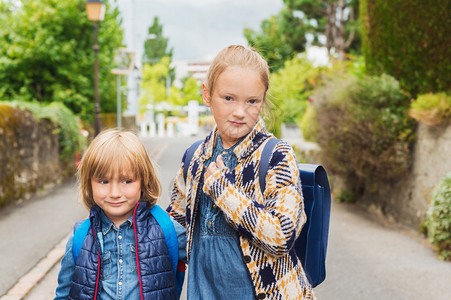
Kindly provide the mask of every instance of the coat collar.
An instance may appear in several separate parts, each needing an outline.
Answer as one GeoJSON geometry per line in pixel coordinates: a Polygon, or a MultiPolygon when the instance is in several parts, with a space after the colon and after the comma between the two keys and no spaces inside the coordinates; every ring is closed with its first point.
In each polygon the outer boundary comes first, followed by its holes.
{"type": "MultiPolygon", "coordinates": [[[[263,119],[260,119],[253,128],[235,148],[233,152],[239,160],[245,158],[251,154],[268,138],[272,136],[272,134],[268,132],[265,126],[263,119]]],[[[206,138],[204,142],[203,147],[201,150],[200,159],[204,161],[208,159],[212,156],[214,147],[216,145],[218,134],[218,130],[216,126],[215,127],[206,138]]]]}

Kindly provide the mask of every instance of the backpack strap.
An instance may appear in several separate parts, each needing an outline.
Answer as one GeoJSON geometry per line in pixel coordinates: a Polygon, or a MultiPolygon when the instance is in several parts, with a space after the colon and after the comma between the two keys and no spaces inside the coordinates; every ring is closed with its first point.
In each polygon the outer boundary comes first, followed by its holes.
{"type": "Polygon", "coordinates": [[[90,219],[88,218],[89,219],[79,221],[75,223],[74,228],[74,233],[72,245],[72,250],[75,264],[77,261],[78,255],[81,249],[86,236],[91,225],[90,219]]]}
{"type": "Polygon", "coordinates": [[[259,170],[259,183],[262,195],[264,194],[265,187],[266,183],[265,181],[266,177],[266,174],[268,170],[271,156],[274,148],[279,141],[279,139],[275,138],[270,138],[266,143],[263,149],[262,154],[260,159],[259,170]]]}
{"type": "Polygon", "coordinates": [[[194,154],[198,147],[203,141],[202,139],[195,142],[187,149],[184,160],[183,173],[183,175],[185,183],[186,183],[187,175],[189,166],[194,154]]]}
{"type": "Polygon", "coordinates": [[[159,206],[155,205],[149,210],[163,231],[165,240],[168,248],[169,256],[171,260],[175,273],[177,273],[178,257],[178,243],[177,236],[174,225],[168,213],[159,206]]]}

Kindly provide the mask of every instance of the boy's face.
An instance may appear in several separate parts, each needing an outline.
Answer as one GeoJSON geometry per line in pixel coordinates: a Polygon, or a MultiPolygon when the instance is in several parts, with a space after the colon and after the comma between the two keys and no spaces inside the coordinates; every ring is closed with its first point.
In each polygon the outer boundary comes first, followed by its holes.
{"type": "Polygon", "coordinates": [[[236,67],[229,67],[217,78],[214,89],[211,96],[205,86],[203,88],[203,94],[204,104],[211,109],[213,115],[224,146],[226,149],[231,147],[243,137],[250,132],[259,119],[259,115],[262,110],[265,94],[265,87],[258,72],[248,68],[236,67]]]}
{"type": "Polygon", "coordinates": [[[126,173],[122,175],[116,174],[119,172],[110,172],[110,174],[104,178],[92,178],[91,181],[93,196],[95,202],[104,212],[107,217],[118,227],[129,218],[140,198],[141,194],[141,180],[126,173]]]}

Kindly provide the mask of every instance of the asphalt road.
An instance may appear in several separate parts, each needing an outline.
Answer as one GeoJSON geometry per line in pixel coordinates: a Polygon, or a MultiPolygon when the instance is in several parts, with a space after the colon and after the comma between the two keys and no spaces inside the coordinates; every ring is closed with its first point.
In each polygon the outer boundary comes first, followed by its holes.
{"type": "MultiPolygon", "coordinates": [[[[451,263],[438,260],[428,243],[417,233],[403,229],[372,216],[355,205],[334,203],[332,207],[327,264],[327,276],[325,281],[315,289],[316,298],[329,300],[356,299],[374,300],[379,299],[451,299],[451,263]]],[[[0,212],[0,246],[3,262],[0,267],[0,296],[5,293],[57,245],[64,247],[66,237],[71,231],[74,222],[87,214],[86,210],[76,202],[73,183],[68,182],[43,195],[36,197],[0,212]]],[[[158,163],[163,192],[160,205],[165,207],[169,198],[169,191],[172,179],[179,166],[184,149],[196,139],[195,137],[185,138],[170,138],[142,139],[158,163]]],[[[52,267],[47,269],[45,275],[23,299],[28,300],[52,299],[56,285],[56,280],[59,269],[59,261],[52,267]]],[[[14,299],[22,299],[2,297],[1,300],[14,299]]]]}

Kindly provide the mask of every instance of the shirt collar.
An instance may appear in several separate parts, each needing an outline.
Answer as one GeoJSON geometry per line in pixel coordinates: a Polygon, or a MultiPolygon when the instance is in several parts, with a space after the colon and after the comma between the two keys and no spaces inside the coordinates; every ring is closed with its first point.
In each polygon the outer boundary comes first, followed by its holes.
{"type": "MultiPolygon", "coordinates": [[[[104,214],[103,210],[101,210],[101,218],[102,228],[102,232],[104,236],[107,234],[112,230],[118,231],[118,229],[110,219],[104,214]]],[[[121,225],[122,227],[127,226],[130,228],[134,227],[133,226],[133,214],[122,224],[121,225]]]]}

